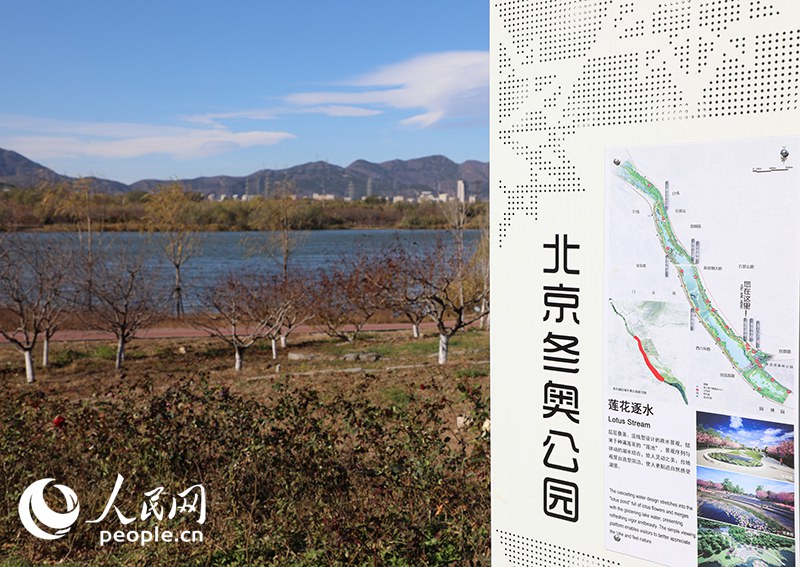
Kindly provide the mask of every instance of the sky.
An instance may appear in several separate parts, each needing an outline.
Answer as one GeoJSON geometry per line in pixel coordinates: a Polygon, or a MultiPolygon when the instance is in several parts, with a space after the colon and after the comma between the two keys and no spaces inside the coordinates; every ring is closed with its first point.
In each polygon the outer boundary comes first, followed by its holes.
{"type": "Polygon", "coordinates": [[[156,1],[112,2],[105,0],[17,0],[4,2],[2,46],[0,53],[0,148],[12,150],[70,177],[94,175],[128,183],[145,178],[189,178],[214,175],[245,175],[264,168],[276,169],[321,160],[344,166],[360,158],[375,162],[440,154],[459,162],[471,159],[488,161],[488,2],[473,0],[405,0],[396,3],[365,0],[156,1]]]}

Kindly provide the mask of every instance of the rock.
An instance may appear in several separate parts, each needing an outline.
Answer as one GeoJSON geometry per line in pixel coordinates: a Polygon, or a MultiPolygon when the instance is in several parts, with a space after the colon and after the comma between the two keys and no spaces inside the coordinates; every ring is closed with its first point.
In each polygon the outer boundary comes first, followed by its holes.
{"type": "Polygon", "coordinates": [[[185,346],[182,346],[178,348],[177,352],[181,355],[185,355],[187,354],[187,350],[185,346]]]}
{"type": "Polygon", "coordinates": [[[304,361],[313,360],[316,356],[313,354],[308,354],[293,352],[289,352],[287,356],[288,360],[295,361],[304,361]]]}
{"type": "Polygon", "coordinates": [[[360,353],[347,353],[340,358],[345,361],[352,362],[360,361],[363,362],[374,362],[380,359],[380,354],[373,352],[364,352],[360,353]]]}

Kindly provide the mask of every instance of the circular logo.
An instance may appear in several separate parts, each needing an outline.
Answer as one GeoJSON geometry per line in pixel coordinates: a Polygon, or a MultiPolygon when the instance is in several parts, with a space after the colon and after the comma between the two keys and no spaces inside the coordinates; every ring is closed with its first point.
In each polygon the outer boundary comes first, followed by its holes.
{"type": "Polygon", "coordinates": [[[48,484],[56,479],[48,478],[39,480],[31,484],[23,493],[19,502],[19,513],[23,526],[33,535],[40,539],[51,540],[59,539],[68,533],[78,517],[80,509],[77,496],[71,488],[56,483],[54,487],[60,491],[64,498],[66,511],[62,513],[53,511],[44,500],[44,491],[48,484]],[[40,528],[39,524],[55,531],[50,533],[40,528]]]}

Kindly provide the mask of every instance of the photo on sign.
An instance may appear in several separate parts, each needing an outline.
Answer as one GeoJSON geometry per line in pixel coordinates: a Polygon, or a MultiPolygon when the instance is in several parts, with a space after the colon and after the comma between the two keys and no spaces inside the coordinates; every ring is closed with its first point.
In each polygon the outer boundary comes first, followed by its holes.
{"type": "Polygon", "coordinates": [[[698,565],[705,567],[795,567],[795,547],[793,539],[701,518],[698,521],[698,565]]]}
{"type": "Polygon", "coordinates": [[[794,428],[790,425],[732,416],[697,412],[697,464],[704,466],[737,473],[753,475],[777,481],[794,482],[794,447],[795,443],[794,428]]]}
{"type": "Polygon", "coordinates": [[[794,507],[795,491],[793,484],[727,471],[697,466],[697,485],[698,517],[787,537],[794,536],[795,511],[794,507]]]}

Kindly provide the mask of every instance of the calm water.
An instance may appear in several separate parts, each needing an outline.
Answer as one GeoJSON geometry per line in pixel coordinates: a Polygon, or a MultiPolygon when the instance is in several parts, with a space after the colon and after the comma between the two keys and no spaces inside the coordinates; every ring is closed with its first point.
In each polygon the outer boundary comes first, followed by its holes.
{"type": "MultiPolygon", "coordinates": [[[[343,256],[361,250],[370,253],[396,243],[408,248],[424,250],[433,248],[439,240],[450,246],[454,239],[449,231],[435,230],[401,231],[395,230],[326,230],[297,233],[298,243],[290,261],[290,268],[306,270],[328,269],[339,262],[343,256]]],[[[182,269],[187,303],[191,304],[196,290],[212,284],[216,280],[230,273],[280,273],[282,260],[277,249],[272,256],[266,252],[254,253],[255,244],[267,243],[266,233],[244,232],[211,232],[201,234],[202,240],[198,254],[186,262],[182,269]]],[[[128,250],[135,253],[144,252],[156,277],[169,286],[174,276],[173,268],[167,263],[157,245],[142,233],[130,232],[126,233],[100,233],[95,235],[95,247],[107,249],[113,255],[115,251],[128,250]]],[[[66,238],[78,246],[78,235],[74,233],[28,233],[23,238],[51,239],[66,238]]],[[[468,250],[472,251],[481,235],[479,230],[466,230],[464,238],[468,250]]]]}

